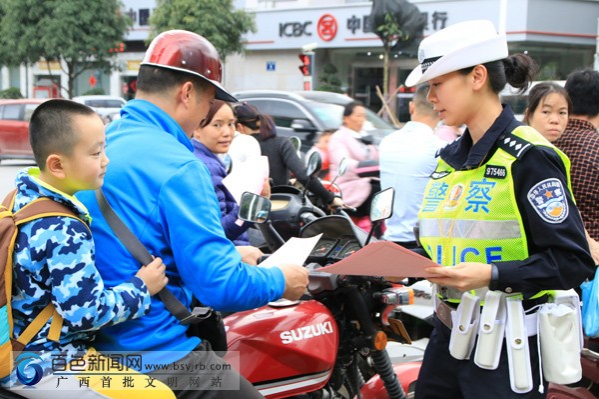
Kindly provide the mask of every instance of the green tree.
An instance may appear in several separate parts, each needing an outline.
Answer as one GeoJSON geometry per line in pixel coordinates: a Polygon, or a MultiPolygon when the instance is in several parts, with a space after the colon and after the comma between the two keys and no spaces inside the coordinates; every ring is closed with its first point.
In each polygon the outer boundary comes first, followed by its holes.
{"type": "Polygon", "coordinates": [[[11,87],[4,90],[0,91],[0,98],[5,99],[21,99],[24,97],[21,93],[19,88],[13,87],[11,87]]]}
{"type": "Polygon", "coordinates": [[[407,34],[403,32],[399,24],[391,12],[384,14],[384,23],[378,26],[376,29],[383,43],[384,51],[383,81],[383,93],[386,97],[388,93],[389,65],[389,56],[392,48],[396,45],[398,41],[405,40],[408,38],[407,34]]]}
{"type": "Polygon", "coordinates": [[[383,43],[384,51],[384,77],[383,92],[386,98],[388,91],[389,57],[391,51],[396,51],[407,49],[410,45],[417,44],[422,36],[426,21],[425,15],[419,11],[418,7],[406,0],[372,0],[373,5],[371,11],[370,17],[374,33],[380,38],[383,43]]]}
{"type": "Polygon", "coordinates": [[[73,97],[75,79],[88,68],[100,69],[107,72],[116,68],[114,49],[118,47],[131,23],[131,19],[121,13],[122,3],[118,0],[4,0],[0,0],[0,64],[13,66],[26,63],[31,65],[39,61],[45,62],[51,75],[49,64],[53,61],[59,62],[68,77],[67,87],[62,87],[67,93],[69,98],[73,97]]]}
{"type": "Polygon", "coordinates": [[[232,0],[157,0],[157,6],[149,20],[152,27],[152,37],[164,31],[172,29],[182,29],[198,33],[210,41],[218,51],[223,62],[229,54],[243,53],[244,47],[242,40],[242,35],[249,32],[256,32],[253,15],[241,10],[234,10],[232,0]]]}
{"type": "Polygon", "coordinates": [[[321,91],[326,91],[330,92],[343,93],[343,91],[341,88],[341,81],[337,75],[338,71],[336,67],[333,64],[329,63],[324,66],[320,79],[321,84],[314,90],[321,91]]]}

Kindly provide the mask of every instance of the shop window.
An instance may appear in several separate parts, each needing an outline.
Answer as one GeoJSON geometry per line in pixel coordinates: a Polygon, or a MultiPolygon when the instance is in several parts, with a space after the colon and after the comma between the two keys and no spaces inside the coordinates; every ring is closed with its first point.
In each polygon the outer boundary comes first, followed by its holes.
{"type": "Polygon", "coordinates": [[[139,12],[139,25],[142,26],[146,26],[149,24],[150,10],[151,9],[140,9],[139,12]]]}

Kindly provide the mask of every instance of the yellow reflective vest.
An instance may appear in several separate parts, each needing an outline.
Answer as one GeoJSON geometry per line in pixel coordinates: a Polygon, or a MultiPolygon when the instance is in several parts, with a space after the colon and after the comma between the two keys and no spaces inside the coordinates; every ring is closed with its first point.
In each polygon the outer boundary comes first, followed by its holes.
{"type": "MultiPolygon", "coordinates": [[[[565,165],[568,182],[568,188],[571,193],[570,174],[570,163],[565,154],[555,147],[534,129],[521,125],[511,133],[500,136],[497,150],[485,164],[473,169],[457,171],[441,159],[425,190],[423,203],[419,213],[419,238],[422,245],[432,260],[443,266],[452,266],[462,262],[479,262],[488,264],[503,261],[523,260],[529,257],[526,234],[516,200],[511,170],[512,164],[535,145],[553,148],[560,157],[565,165]]],[[[551,212],[560,218],[560,212],[567,211],[565,192],[561,197],[554,195],[545,211],[551,218],[551,212]]]]}

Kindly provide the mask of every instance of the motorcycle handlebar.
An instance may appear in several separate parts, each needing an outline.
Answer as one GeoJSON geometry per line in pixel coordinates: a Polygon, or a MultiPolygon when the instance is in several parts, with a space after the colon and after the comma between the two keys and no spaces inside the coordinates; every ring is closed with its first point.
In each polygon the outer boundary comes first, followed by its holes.
{"type": "MultiPolygon", "coordinates": [[[[322,266],[317,263],[311,263],[305,266],[310,272],[308,290],[311,294],[318,294],[327,291],[332,291],[340,287],[359,286],[375,284],[388,283],[388,282],[384,277],[376,276],[364,276],[342,275],[323,272],[319,272],[319,270],[322,266]]],[[[382,299],[379,295],[376,299],[382,299]]],[[[409,303],[409,295],[407,300],[409,303]]]]}
{"type": "Polygon", "coordinates": [[[300,216],[302,220],[306,224],[318,219],[318,217],[312,213],[310,212],[305,212],[300,215],[300,216]]]}
{"type": "Polygon", "coordinates": [[[348,205],[343,205],[345,206],[337,207],[333,208],[333,212],[334,214],[338,214],[347,217],[349,217],[345,211],[356,212],[356,208],[347,206],[348,205]]]}

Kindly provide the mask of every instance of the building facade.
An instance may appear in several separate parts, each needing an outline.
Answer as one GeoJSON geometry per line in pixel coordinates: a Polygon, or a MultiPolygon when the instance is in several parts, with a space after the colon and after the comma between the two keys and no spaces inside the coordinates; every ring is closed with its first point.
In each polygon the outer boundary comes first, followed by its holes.
{"type": "MultiPolygon", "coordinates": [[[[314,0],[236,0],[235,5],[255,14],[257,33],[246,34],[246,54],[229,56],[225,65],[224,85],[232,91],[258,89],[303,90],[306,80],[298,68],[301,64],[298,56],[304,47],[313,51],[311,87],[318,88],[324,67],[329,63],[335,67],[342,87],[349,94],[375,109],[381,105],[375,89],[383,82],[383,49],[381,40],[374,34],[369,18],[372,6],[371,1],[329,0],[324,7],[323,2],[314,0]]],[[[599,6],[599,0],[411,0],[426,17],[425,36],[452,24],[471,19],[488,19],[494,22],[498,30],[506,32],[511,53],[526,51],[542,65],[539,79],[564,79],[572,70],[593,66],[597,45],[599,6]]],[[[135,91],[135,81],[150,30],[148,20],[155,5],[155,0],[124,0],[124,10],[135,22],[125,38],[125,51],[117,55],[120,70],[108,74],[92,70],[85,71],[76,82],[76,94],[81,94],[94,87],[101,87],[108,94],[131,98],[135,91]]],[[[3,68],[1,75],[2,88],[19,87],[24,95],[33,97],[34,88],[41,84],[61,80],[65,85],[66,79],[59,66],[39,63],[31,67],[3,68]]],[[[417,65],[416,48],[414,46],[390,54],[389,93],[396,93],[412,68],[417,65]]]]}
{"type": "MultiPolygon", "coordinates": [[[[308,44],[316,45],[313,69],[313,86],[318,88],[324,64],[333,64],[336,68],[344,90],[353,97],[361,100],[375,110],[382,105],[376,93],[376,86],[383,86],[383,49],[381,40],[374,33],[370,22],[371,2],[341,1],[327,2],[327,6],[321,6],[319,1],[299,0],[272,1],[246,0],[245,7],[256,14],[257,33],[247,35],[246,54],[228,58],[225,78],[227,87],[234,90],[261,89],[303,90],[304,80],[298,69],[300,49],[308,44]]],[[[541,66],[539,79],[565,79],[570,72],[578,68],[593,67],[597,44],[599,1],[576,0],[411,0],[426,17],[425,36],[452,24],[473,19],[490,19],[500,31],[506,32],[511,53],[527,51],[541,66]]],[[[415,45],[390,55],[389,93],[396,93],[411,70],[417,65],[415,45]]]]}

